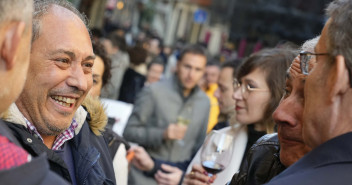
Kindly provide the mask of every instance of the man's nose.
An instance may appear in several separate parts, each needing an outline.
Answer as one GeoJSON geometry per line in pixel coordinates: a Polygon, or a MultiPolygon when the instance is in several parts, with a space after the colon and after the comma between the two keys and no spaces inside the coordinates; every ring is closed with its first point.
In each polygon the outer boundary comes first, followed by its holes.
{"type": "Polygon", "coordinates": [[[293,100],[293,98],[289,98],[282,100],[277,108],[272,115],[274,120],[277,124],[284,123],[294,126],[297,124],[298,120],[297,121],[297,116],[295,115],[297,110],[294,109],[296,108],[295,103],[298,103],[293,100]]]}
{"type": "Polygon", "coordinates": [[[79,90],[84,92],[88,90],[87,88],[88,88],[87,80],[84,72],[82,66],[78,65],[72,65],[70,70],[70,74],[67,80],[67,84],[72,87],[76,87],[79,90]]]}

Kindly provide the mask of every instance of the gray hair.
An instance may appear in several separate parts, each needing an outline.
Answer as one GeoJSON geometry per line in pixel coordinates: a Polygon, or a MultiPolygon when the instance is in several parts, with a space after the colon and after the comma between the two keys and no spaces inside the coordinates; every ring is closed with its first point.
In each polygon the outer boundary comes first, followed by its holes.
{"type": "Polygon", "coordinates": [[[74,6],[74,5],[66,0],[34,0],[34,4],[33,21],[33,28],[32,42],[33,42],[39,37],[40,31],[40,22],[42,17],[48,13],[50,8],[54,5],[60,6],[69,10],[79,17],[85,25],[89,33],[90,33],[88,26],[88,20],[86,16],[78,11],[74,6]]]}
{"type": "Polygon", "coordinates": [[[346,61],[347,68],[352,69],[352,11],[352,0],[336,0],[330,3],[326,11],[331,20],[327,33],[327,50],[332,56],[343,55],[346,61]]]}
{"type": "Polygon", "coordinates": [[[314,52],[314,49],[317,44],[319,39],[320,39],[320,36],[318,36],[312,39],[308,40],[304,43],[303,44],[300,48],[301,51],[314,52]]]}
{"type": "Polygon", "coordinates": [[[1,0],[0,3],[0,27],[4,21],[23,21],[27,23],[30,23],[31,19],[31,14],[33,10],[33,1],[31,0],[1,0]]]}

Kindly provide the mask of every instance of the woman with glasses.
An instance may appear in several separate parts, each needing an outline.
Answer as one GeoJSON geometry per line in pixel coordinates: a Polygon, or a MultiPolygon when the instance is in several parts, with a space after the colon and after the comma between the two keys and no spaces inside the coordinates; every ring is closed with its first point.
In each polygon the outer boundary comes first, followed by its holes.
{"type": "MultiPolygon", "coordinates": [[[[207,176],[204,170],[199,163],[193,163],[192,171],[186,175],[183,184],[187,185],[198,184],[207,184],[212,183],[213,185],[224,184],[230,180],[232,176],[239,168],[244,163],[243,158],[249,149],[259,138],[265,134],[274,132],[274,122],[272,118],[272,114],[278,105],[284,91],[286,71],[295,56],[295,52],[285,49],[267,49],[251,55],[238,69],[234,81],[234,90],[233,97],[236,101],[235,109],[236,113],[237,125],[233,125],[229,128],[225,128],[221,131],[234,134],[234,152],[227,168],[223,171],[217,174],[216,178],[207,176]]],[[[197,157],[192,161],[201,161],[197,157]]]]}

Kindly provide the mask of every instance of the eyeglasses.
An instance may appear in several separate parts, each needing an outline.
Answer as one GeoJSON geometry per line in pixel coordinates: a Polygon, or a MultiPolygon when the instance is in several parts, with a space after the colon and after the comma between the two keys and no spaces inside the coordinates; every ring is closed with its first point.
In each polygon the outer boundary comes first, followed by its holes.
{"type": "MultiPolygon", "coordinates": [[[[309,52],[304,51],[300,52],[300,65],[302,73],[302,74],[307,75],[308,75],[310,71],[309,70],[309,62],[312,56],[323,55],[331,55],[328,53],[313,53],[309,52]]],[[[352,89],[352,72],[350,68],[346,62],[346,67],[348,71],[349,75],[350,82],[350,86],[352,89]]]]}
{"type": "Polygon", "coordinates": [[[251,87],[250,86],[250,85],[246,83],[242,83],[235,78],[233,81],[234,91],[235,92],[241,88],[242,97],[244,98],[248,98],[249,93],[252,92],[258,91],[259,93],[260,91],[263,92],[268,91],[268,89],[255,88],[251,87]]]}
{"type": "Polygon", "coordinates": [[[302,74],[307,75],[308,75],[310,71],[309,68],[309,63],[312,57],[315,56],[313,57],[320,55],[329,55],[329,53],[313,53],[305,51],[301,51],[303,52],[300,52],[300,65],[302,73],[302,74]]]}

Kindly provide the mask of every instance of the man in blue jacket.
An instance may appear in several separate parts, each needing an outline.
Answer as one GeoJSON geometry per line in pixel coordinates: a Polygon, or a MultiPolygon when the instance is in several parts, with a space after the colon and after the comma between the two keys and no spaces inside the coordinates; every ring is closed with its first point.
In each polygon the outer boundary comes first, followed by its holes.
{"type": "MultiPolygon", "coordinates": [[[[0,3],[0,53],[0,87],[0,113],[3,113],[18,96],[22,90],[26,77],[29,63],[30,41],[32,33],[32,24],[33,0],[2,0],[0,3]]],[[[37,157],[32,156],[22,148],[20,144],[2,120],[0,120],[0,178],[1,184],[21,184],[34,185],[43,184],[62,185],[67,184],[63,179],[49,170],[49,165],[45,155],[41,155],[37,157]]]]}
{"type": "Polygon", "coordinates": [[[46,153],[49,159],[50,169],[66,180],[73,184],[115,184],[115,177],[112,163],[107,144],[101,134],[107,121],[99,121],[100,116],[97,111],[92,111],[91,106],[87,104],[83,107],[81,105],[92,85],[92,68],[95,57],[85,19],[67,0],[34,0],[32,44],[28,74],[24,89],[16,103],[11,105],[4,117],[6,121],[13,122],[7,124],[24,147],[31,155],[36,156],[46,153]]]}
{"type": "Polygon", "coordinates": [[[290,185],[292,184],[306,185],[311,184],[328,185],[334,184],[343,185],[349,185],[352,181],[351,171],[352,167],[352,147],[351,143],[352,137],[352,75],[351,77],[352,65],[351,45],[352,41],[352,0],[337,0],[328,5],[327,12],[330,17],[324,27],[314,53],[301,53],[301,65],[304,73],[307,75],[304,94],[305,100],[302,131],[304,142],[314,149],[267,184],[273,185],[280,184],[290,185]],[[309,66],[309,57],[315,56],[317,62],[313,69],[309,66]]]}

